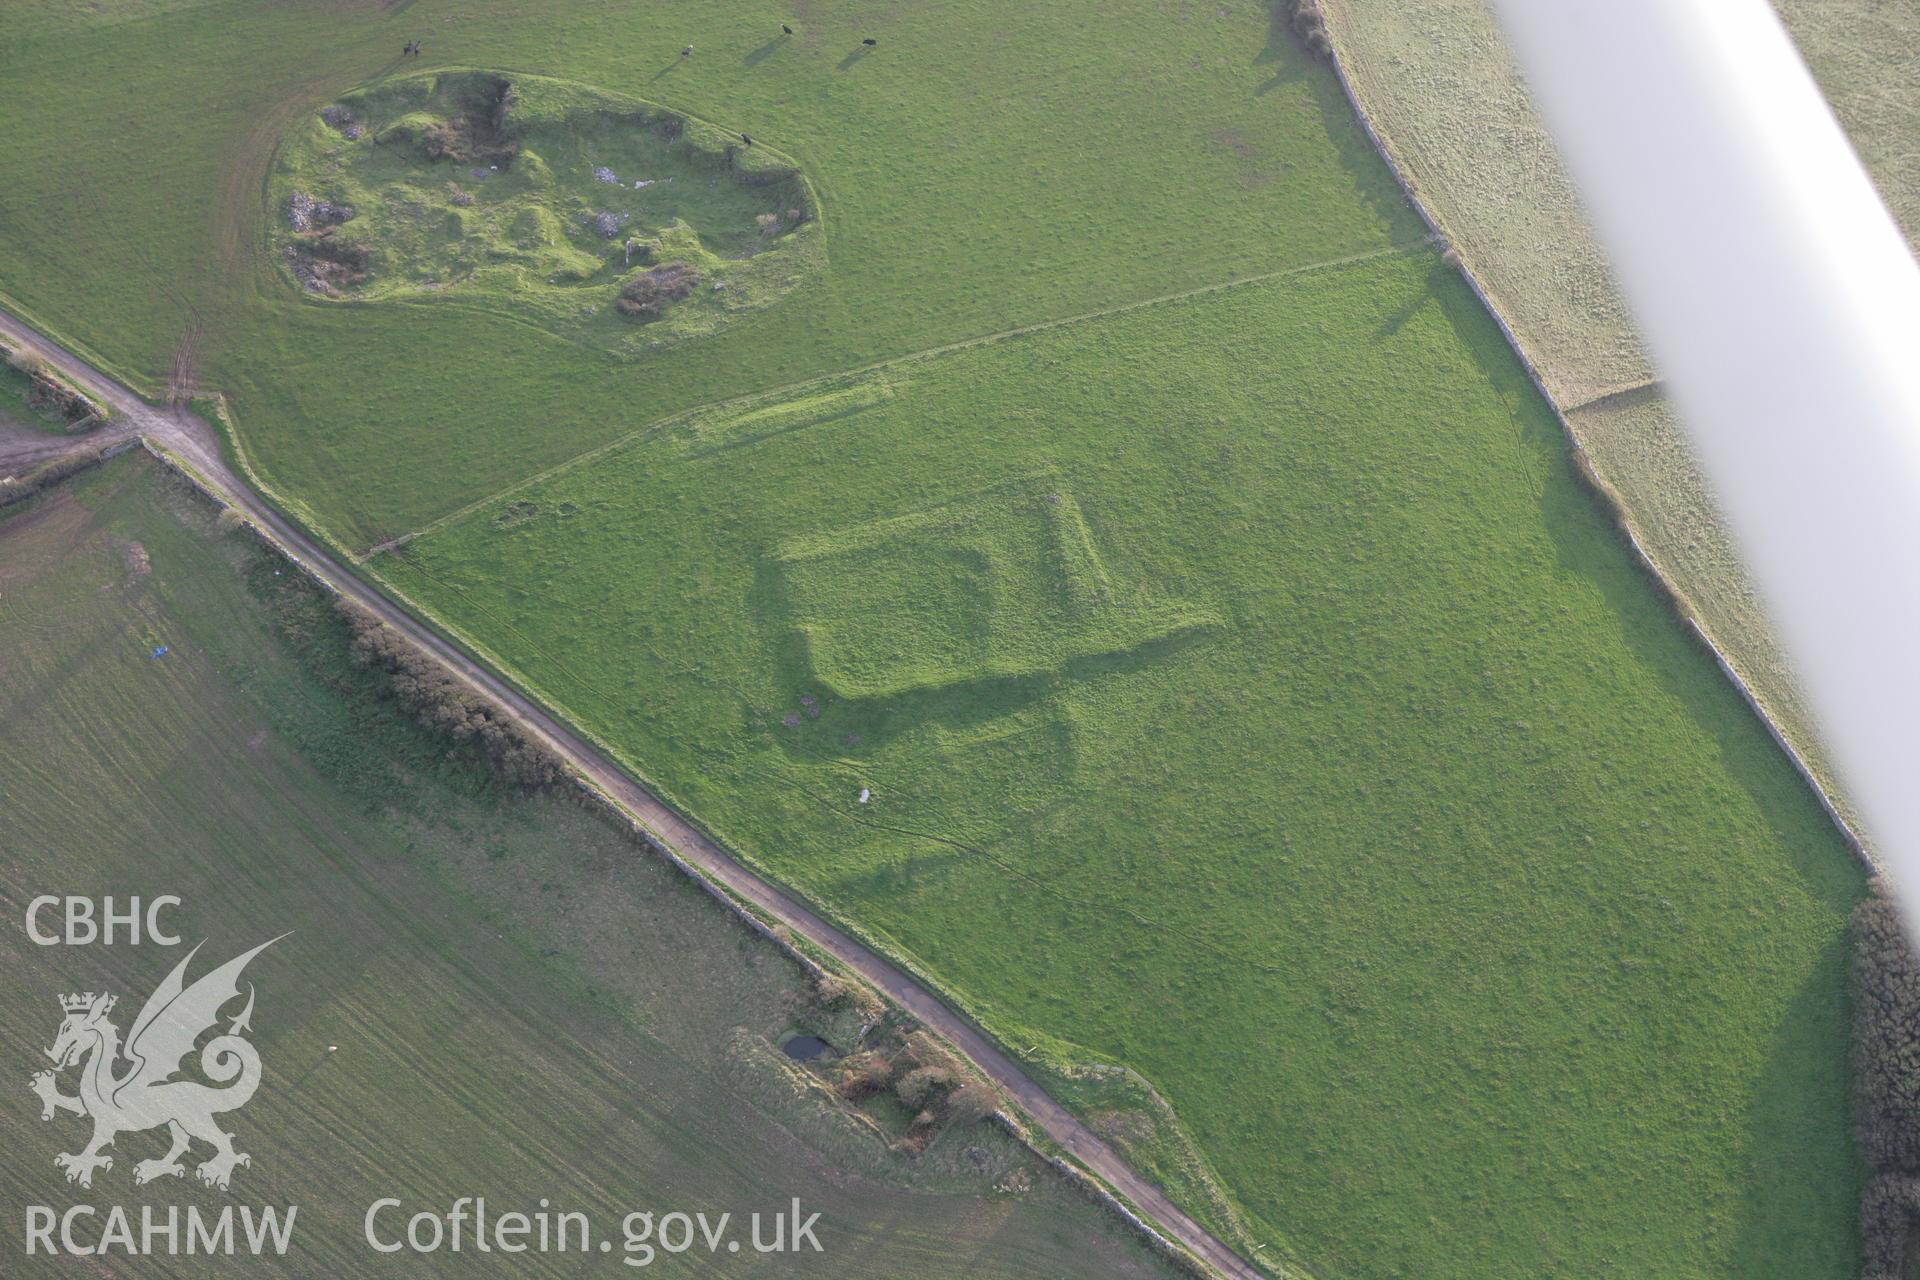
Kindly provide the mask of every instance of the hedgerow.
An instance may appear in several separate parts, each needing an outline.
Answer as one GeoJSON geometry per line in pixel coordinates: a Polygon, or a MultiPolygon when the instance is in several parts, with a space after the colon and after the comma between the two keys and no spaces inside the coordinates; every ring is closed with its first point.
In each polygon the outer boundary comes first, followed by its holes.
{"type": "Polygon", "coordinates": [[[66,455],[45,464],[21,477],[17,477],[0,484],[0,510],[25,501],[61,482],[100,463],[104,455],[100,450],[88,450],[66,455]]]}
{"type": "Polygon", "coordinates": [[[342,599],[337,606],[351,628],[351,653],[355,663],[387,673],[390,696],[426,727],[478,751],[504,782],[533,789],[549,786],[563,779],[567,770],[558,755],[523,731],[497,704],[481,695],[411,641],[360,606],[342,599]]]}

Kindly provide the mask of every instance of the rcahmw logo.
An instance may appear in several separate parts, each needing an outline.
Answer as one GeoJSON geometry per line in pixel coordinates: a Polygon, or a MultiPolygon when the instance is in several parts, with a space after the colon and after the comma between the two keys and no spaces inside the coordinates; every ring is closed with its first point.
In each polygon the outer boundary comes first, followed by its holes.
{"type": "MultiPolygon", "coordinates": [[[[41,1100],[43,1121],[65,1112],[92,1120],[93,1134],[80,1150],[53,1157],[69,1183],[90,1189],[96,1173],[113,1170],[112,1148],[120,1135],[164,1128],[171,1143],[164,1154],[134,1163],[131,1181],[135,1185],[184,1176],[196,1142],[212,1149],[192,1169],[197,1180],[214,1189],[229,1190],[236,1170],[252,1163],[215,1119],[242,1108],[254,1095],[262,1076],[259,1054],[248,1038],[256,999],[249,983],[244,1006],[219,1030],[222,1009],[241,995],[240,974],[274,939],[249,950],[188,984],[185,975],[200,946],[190,951],[149,996],[123,1038],[112,1016],[117,997],[91,991],[61,996],[62,1020],[47,1056],[55,1065],[32,1076],[30,1086],[41,1100]],[[180,1078],[197,1043],[209,1030],[216,1033],[201,1046],[196,1060],[201,1079],[180,1078]],[[61,1091],[61,1073],[78,1068],[75,1094],[61,1091]]],[[[275,1210],[241,1206],[242,1232],[236,1241],[233,1205],[207,1216],[195,1206],[144,1206],[135,1222],[123,1208],[76,1205],[61,1212],[47,1206],[27,1207],[27,1253],[201,1253],[285,1251],[298,1207],[288,1206],[283,1221],[275,1210]]]]}

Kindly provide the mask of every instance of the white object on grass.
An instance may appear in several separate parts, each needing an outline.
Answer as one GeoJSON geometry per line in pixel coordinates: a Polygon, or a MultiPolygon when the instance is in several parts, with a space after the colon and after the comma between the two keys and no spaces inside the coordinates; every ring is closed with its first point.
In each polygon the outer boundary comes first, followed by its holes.
{"type": "Polygon", "coordinates": [[[1902,885],[1910,929],[1920,908],[1920,452],[1920,269],[1789,38],[1765,0],[1497,0],[1519,62],[1553,131],[1814,710],[1824,739],[1888,869],[1902,885]]]}

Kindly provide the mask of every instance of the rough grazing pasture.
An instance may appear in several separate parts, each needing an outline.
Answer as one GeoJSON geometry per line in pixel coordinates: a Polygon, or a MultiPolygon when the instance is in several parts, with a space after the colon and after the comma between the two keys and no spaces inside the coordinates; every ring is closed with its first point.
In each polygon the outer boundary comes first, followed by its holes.
{"type": "MultiPolygon", "coordinates": [[[[1554,148],[1512,61],[1487,0],[1329,0],[1330,30],[1373,122],[1476,271],[1509,312],[1559,402],[1569,406],[1642,383],[1654,372],[1554,148]]],[[[1870,0],[1781,0],[1776,6],[1897,219],[1920,245],[1920,160],[1909,145],[1920,120],[1920,91],[1910,70],[1914,51],[1920,48],[1920,11],[1870,0]]]]}
{"type": "Polygon", "coordinates": [[[271,238],[298,284],[312,294],[334,298],[430,300],[497,311],[582,343],[632,354],[713,332],[740,314],[777,302],[824,259],[815,197],[794,165],[713,126],[644,102],[541,77],[486,71],[401,76],[339,98],[297,128],[283,147],[269,185],[271,205],[283,215],[271,238]],[[656,282],[668,271],[685,281],[682,288],[636,297],[636,281],[656,282]]]}
{"type": "MultiPolygon", "coordinates": [[[[259,1095],[226,1121],[254,1162],[236,1172],[235,1201],[300,1205],[290,1275],[421,1275],[425,1259],[377,1255],[360,1241],[365,1206],[385,1194],[421,1207],[484,1194],[500,1213],[547,1197],[612,1229],[630,1208],[752,1212],[799,1197],[822,1217],[823,1253],[784,1258],[779,1274],[903,1276],[1163,1275],[1126,1231],[993,1131],[949,1132],[919,1161],[904,1161],[793,1078],[772,1043],[805,995],[792,963],[727,918],[700,890],[569,801],[511,798],[368,693],[325,599],[244,538],[218,534],[210,511],[138,454],[0,520],[0,892],[15,920],[5,945],[4,1050],[16,1096],[0,1115],[0,1194],[16,1224],[23,1204],[180,1203],[216,1213],[230,1198],[187,1181],[131,1190],[134,1160],[161,1152],[157,1135],[124,1135],[89,1193],[66,1186],[52,1159],[85,1135],[74,1116],[43,1124],[24,1083],[61,1018],[57,996],[80,987],[118,991],[123,1026],[185,948],[43,948],[29,944],[17,915],[38,892],[181,894],[180,933],[208,941],[194,974],[276,933],[296,931],[254,961],[256,1040],[267,1068],[259,1095]],[[1024,1170],[1024,1194],[994,1187],[1024,1170]]],[[[205,1276],[204,1260],[113,1258],[98,1274],[205,1276]]],[[[513,1275],[607,1274],[604,1257],[515,1258],[513,1275]]],[[[14,1257],[8,1276],[63,1274],[67,1269],[14,1257]]],[[[741,1274],[700,1264],[675,1273],[741,1274]]]]}
{"type": "Polygon", "coordinates": [[[1090,1112],[1122,1111],[1140,1091],[1066,1072],[1088,1061],[1131,1066],[1167,1098],[1202,1154],[1197,1163],[1151,1114],[1109,1117],[1124,1142],[1229,1230],[1291,1245],[1326,1275],[1846,1275],[1854,1263],[1841,932],[1861,879],[1761,728],[1680,632],[1568,465],[1555,426],[1458,278],[1423,250],[1148,308],[893,368],[890,395],[855,413],[720,448],[711,423],[679,425],[485,506],[372,566],[573,715],[738,848],[931,973],[1090,1112]],[[1135,600],[1182,611],[1192,626],[1077,645],[1069,627],[1046,657],[1017,643],[1021,620],[1071,614],[1081,598],[1089,627],[1135,600]],[[1088,550],[1046,550],[1069,510],[1088,550]]]}

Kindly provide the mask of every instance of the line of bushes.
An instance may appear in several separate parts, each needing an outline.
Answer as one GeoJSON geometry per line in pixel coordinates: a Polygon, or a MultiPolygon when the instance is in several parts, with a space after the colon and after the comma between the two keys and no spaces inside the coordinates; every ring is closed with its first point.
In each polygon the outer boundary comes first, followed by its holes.
{"type": "Polygon", "coordinates": [[[561,781],[568,774],[560,757],[541,742],[525,733],[498,705],[478,693],[418,646],[358,605],[341,598],[336,606],[346,619],[351,633],[350,652],[355,663],[386,673],[388,694],[422,725],[476,751],[505,783],[531,789],[545,788],[561,781]]]}
{"type": "Polygon", "coordinates": [[[1912,1271],[1914,1237],[1920,1228],[1920,962],[1908,940],[1900,915],[1883,882],[1875,877],[1870,895],[1853,911],[1853,1053],[1857,1148],[1870,1173],[1860,1204],[1866,1280],[1907,1280],[1912,1271]]]}
{"type": "Polygon", "coordinates": [[[44,464],[23,476],[7,478],[0,486],[0,510],[27,500],[68,479],[100,463],[105,455],[103,450],[91,449],[66,455],[44,464]]]}
{"type": "Polygon", "coordinates": [[[25,398],[30,407],[56,414],[68,430],[81,431],[106,421],[110,415],[106,408],[60,378],[43,359],[31,351],[0,347],[7,365],[25,381],[25,398]]]}
{"type": "Polygon", "coordinates": [[[1290,18],[1292,29],[1309,51],[1322,58],[1331,58],[1333,49],[1324,14],[1317,0],[1281,0],[1290,5],[1290,18]]]}

